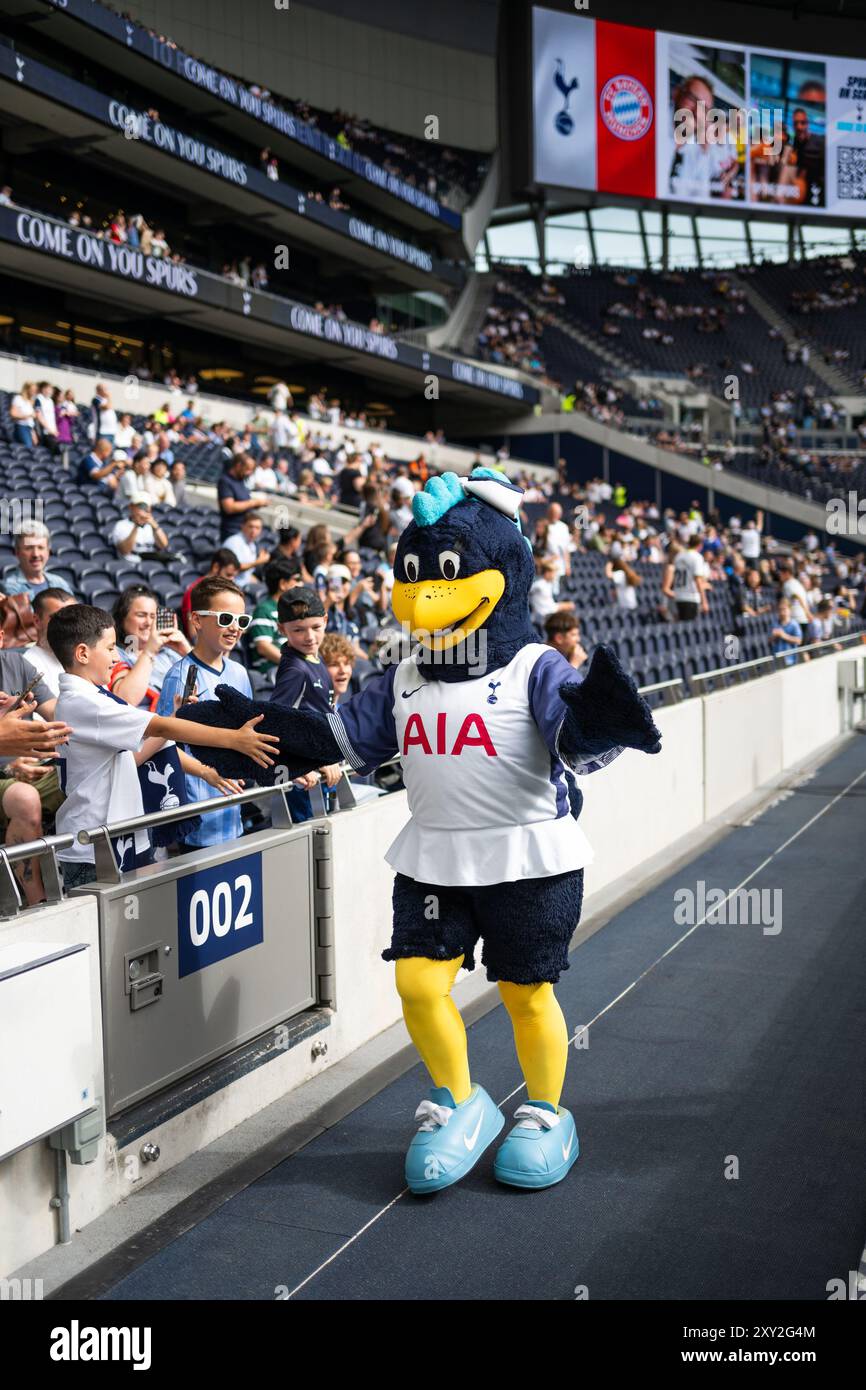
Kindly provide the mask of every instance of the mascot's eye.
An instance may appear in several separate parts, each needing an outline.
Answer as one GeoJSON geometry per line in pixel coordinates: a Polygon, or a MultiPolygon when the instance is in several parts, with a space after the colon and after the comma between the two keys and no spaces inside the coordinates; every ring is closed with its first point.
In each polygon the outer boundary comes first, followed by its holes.
{"type": "Polygon", "coordinates": [[[409,583],[413,583],[417,581],[420,572],[419,559],[417,555],[411,553],[404,556],[403,561],[404,572],[409,583]]]}
{"type": "Polygon", "coordinates": [[[459,571],[460,561],[460,555],[453,551],[444,551],[440,553],[438,558],[442,575],[447,579],[454,579],[459,571]]]}

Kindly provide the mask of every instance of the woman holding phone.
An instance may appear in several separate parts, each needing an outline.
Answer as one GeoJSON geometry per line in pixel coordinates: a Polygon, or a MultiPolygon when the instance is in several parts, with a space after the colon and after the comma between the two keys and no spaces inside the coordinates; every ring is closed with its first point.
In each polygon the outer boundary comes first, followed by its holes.
{"type": "Polygon", "coordinates": [[[190,644],[177,625],[173,614],[170,628],[163,609],[162,626],[159,621],[159,596],[145,584],[133,584],[122,592],[112,611],[118,643],[115,662],[109,676],[108,689],[130,704],[155,711],[166,674],[176,661],[190,652],[190,644]]]}

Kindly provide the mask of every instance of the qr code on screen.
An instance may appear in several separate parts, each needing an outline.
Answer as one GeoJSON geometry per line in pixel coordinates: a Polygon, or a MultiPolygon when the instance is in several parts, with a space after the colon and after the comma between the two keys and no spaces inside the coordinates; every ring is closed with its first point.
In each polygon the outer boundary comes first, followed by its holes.
{"type": "Polygon", "coordinates": [[[837,150],[837,195],[840,199],[861,200],[866,199],[866,148],[843,146],[837,150]]]}

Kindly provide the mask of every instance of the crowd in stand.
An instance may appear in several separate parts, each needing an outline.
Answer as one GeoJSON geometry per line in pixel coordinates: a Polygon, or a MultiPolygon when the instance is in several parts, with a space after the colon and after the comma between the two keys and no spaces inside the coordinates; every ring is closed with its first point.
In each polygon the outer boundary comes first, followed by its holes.
{"type": "MultiPolygon", "coordinates": [[[[175,457],[175,449],[184,442],[207,442],[219,447],[225,469],[217,491],[232,513],[237,500],[252,514],[252,522],[225,523],[223,541],[240,532],[244,549],[239,571],[249,581],[267,560],[256,544],[262,523],[255,510],[280,495],[355,510],[358,518],[345,543],[376,553],[386,562],[410,514],[407,500],[435,469],[435,451],[441,436],[429,435],[417,458],[408,464],[391,464],[381,443],[355,448],[351,436],[317,432],[315,423],[301,417],[284,382],[278,382],[270,395],[275,409],[267,431],[233,430],[223,423],[206,424],[191,397],[182,411],[172,415],[168,404],[135,427],[129,414],[116,414],[106,387],[98,386],[89,410],[91,447],[80,451],[77,478],[128,501],[131,517],[117,524],[112,537],[120,555],[154,558],[167,548],[153,524],[152,506],[183,506],[187,486],[183,461],[175,457]]],[[[695,532],[694,518],[677,518],[671,511],[659,517],[652,505],[636,504],[622,510],[613,529],[606,525],[598,509],[611,499],[610,487],[595,480],[576,499],[591,510],[569,537],[566,550],[603,549],[611,560],[663,562],[671,543],[685,542],[681,527],[695,532]]],[[[76,421],[80,411],[70,393],[42,384],[23,386],[9,408],[17,442],[49,441],[62,419],[76,421]]],[[[322,549],[316,563],[302,566],[302,577],[325,589],[330,564],[342,562],[326,533],[313,539],[322,549]]],[[[324,392],[311,397],[311,413],[331,424],[355,424],[355,417],[343,412],[337,399],[327,406],[324,392]]],[[[595,389],[587,387],[583,408],[614,411],[613,388],[595,389]]],[[[544,487],[529,478],[519,478],[529,504],[546,498],[544,487]]],[[[740,536],[735,522],[725,532],[725,545],[734,546],[740,536]]],[[[540,522],[538,539],[543,536],[542,558],[548,558],[549,536],[540,522]]],[[[562,525],[552,528],[562,550],[562,525]]],[[[382,613],[387,605],[368,605],[382,613]]]]}
{"type": "MultiPolygon", "coordinates": [[[[56,207],[43,209],[52,215],[64,216],[71,227],[83,229],[98,238],[143,254],[152,258],[165,260],[178,265],[192,264],[179,249],[170,246],[163,228],[149,224],[143,215],[138,213],[127,216],[122,209],[95,218],[85,211],[83,203],[67,212],[56,207]]],[[[265,261],[247,254],[227,261],[197,268],[206,269],[240,288],[271,292],[279,295],[304,298],[301,288],[271,281],[265,261]]],[[[328,204],[335,212],[348,210],[339,188],[334,188],[328,196],[313,191],[307,195],[310,200],[328,204]]],[[[349,318],[341,304],[316,301],[312,306],[315,311],[345,321],[349,318]]],[[[385,323],[373,314],[367,322],[368,330],[381,334],[398,332],[398,325],[393,322],[385,323]]],[[[5,185],[0,191],[0,205],[16,206],[15,199],[11,185],[5,185]]]]}
{"type": "Polygon", "coordinates": [[[309,190],[306,196],[308,201],[317,202],[321,204],[326,204],[334,211],[350,211],[350,204],[346,202],[340,186],[335,186],[327,195],[317,190],[309,190]]]}
{"type": "MultiPolygon", "coordinates": [[[[758,410],[763,427],[765,442],[781,443],[795,439],[798,430],[831,429],[845,426],[845,413],[840,404],[829,398],[818,400],[815,388],[806,385],[800,392],[790,389],[772,393],[769,399],[758,410]]],[[[866,427],[861,432],[861,436],[866,441],[866,427]]]]}
{"type": "MultiPolygon", "coordinates": [[[[694,456],[713,469],[730,468],[822,502],[838,487],[862,485],[866,462],[860,454],[807,447],[801,439],[801,431],[847,429],[847,413],[838,400],[821,396],[815,383],[770,391],[751,411],[763,430],[760,448],[738,448],[733,437],[722,445],[708,446],[700,419],[648,429],[636,420],[664,421],[664,405],[646,392],[635,398],[603,375],[604,362],[598,357],[599,376],[593,380],[582,373],[569,389],[551,377],[545,357],[546,331],[556,333],[555,314],[566,298],[556,280],[523,275],[519,280],[523,299],[531,298],[529,309],[514,293],[510,279],[499,279],[484,329],[479,336],[479,355],[489,360],[508,362],[559,388],[561,411],[582,411],[605,425],[651,439],[659,448],[694,456]]],[[[618,321],[642,320],[641,338],[665,345],[664,324],[693,319],[697,331],[724,334],[730,314],[740,317],[746,313],[745,292],[724,273],[705,272],[698,283],[709,285],[720,305],[676,301],[657,290],[664,283],[680,289],[695,283],[683,272],[671,271],[654,277],[652,284],[643,284],[640,272],[623,270],[607,277],[614,289],[634,291],[634,299],[616,298],[605,308],[602,332],[606,337],[619,335],[618,321]]],[[[808,342],[785,336],[777,325],[765,330],[788,364],[808,367],[813,352],[808,342]]],[[[592,358],[590,350],[559,333],[559,370],[566,368],[570,354],[582,366],[592,358]]],[[[745,379],[755,377],[759,369],[747,356],[724,357],[719,365],[745,379]]],[[[685,367],[685,374],[696,383],[712,386],[709,364],[696,360],[685,367]]],[[[737,398],[730,403],[734,429],[746,424],[742,402],[737,398]]],[[[860,299],[860,285],[846,283],[845,307],[860,299]]],[[[855,427],[862,448],[866,448],[865,420],[855,427]]]]}
{"type": "Polygon", "coordinates": [[[545,326],[545,316],[543,311],[532,315],[519,301],[510,297],[507,282],[497,284],[497,301],[487,307],[484,324],[478,334],[477,347],[478,356],[483,360],[519,369],[537,377],[547,384],[560,385],[549,376],[542,352],[540,342],[545,326]]]}
{"type": "MultiPolygon", "coordinates": [[[[609,600],[620,612],[636,614],[645,625],[692,622],[709,613],[713,589],[726,593],[735,635],[745,633],[749,619],[773,614],[767,634],[772,654],[794,661],[793,648],[827,641],[847,630],[852,619],[866,616],[866,555],[846,559],[831,542],[822,549],[816,532],[808,531],[799,545],[785,549],[763,534],[762,513],[744,523],[735,515],[724,524],[718,512],[704,518],[697,503],[679,513],[642,500],[626,505],[625,489],[596,478],[584,485],[567,483],[563,463],[556,497],[535,524],[534,545],[537,575],[530,594],[531,614],[541,636],[552,622],[559,631],[566,615],[578,619],[568,595],[576,557],[596,553],[604,557],[609,600]],[[661,581],[644,600],[640,594],[644,581],[636,566],[659,566],[661,581]]],[[[731,657],[719,649],[718,666],[731,657]]]]}
{"type": "MultiPolygon", "coordinates": [[[[444,144],[438,140],[424,140],[378,127],[365,118],[339,111],[325,111],[299,99],[294,100],[275,94],[260,84],[251,84],[249,89],[253,95],[297,116],[304,123],[329,135],[344,149],[353,150],[379,164],[384,170],[442,202],[463,206],[477,192],[489,167],[490,156],[444,144]]],[[[270,178],[278,178],[278,162],[268,147],[260,154],[260,162],[270,178]]],[[[150,36],[166,47],[177,48],[175,40],[146,27],[150,36]]],[[[135,23],[141,21],[121,12],[121,17],[135,23]]]]}
{"type": "Polygon", "coordinates": [[[610,380],[589,381],[576,379],[570,389],[564,390],[560,398],[560,410],[564,413],[585,413],[598,422],[620,430],[631,431],[630,418],[642,417],[648,421],[664,418],[664,404],[650,393],[643,393],[636,397],[632,396],[621,386],[610,380]]]}
{"type": "Polygon", "coordinates": [[[839,258],[826,266],[825,271],[828,281],[826,288],[792,289],[790,297],[789,306],[792,312],[802,315],[810,315],[832,310],[857,306],[866,294],[866,285],[849,272],[854,268],[850,258],[839,258]],[[843,265],[843,259],[847,260],[848,270],[843,265]]]}
{"type": "Polygon", "coordinates": [[[510,366],[538,375],[544,374],[545,369],[539,346],[539,339],[544,326],[540,321],[515,302],[511,309],[492,304],[486,309],[486,320],[478,335],[479,354],[483,359],[497,364],[510,366]]]}
{"type": "MultiPolygon", "coordinates": [[[[182,475],[183,461],[174,457],[177,446],[207,444],[218,447],[224,460],[239,452],[252,451],[257,460],[258,486],[303,500],[304,486],[312,480],[294,476],[288,462],[295,460],[298,474],[311,472],[314,478],[333,477],[333,471],[321,452],[330,448],[330,436],[303,423],[287,384],[277,381],[268,395],[274,414],[266,419],[259,411],[246,428],[239,431],[224,421],[208,421],[197,407],[198,382],[193,374],[183,378],[172,369],[163,378],[170,396],[154,413],[135,422],[133,413],[116,410],[108,387],[98,384],[90,404],[86,438],[106,454],[108,472],[100,476],[120,482],[136,471],[143,458],[150,464],[165,463],[174,478],[182,475]]],[[[25,382],[9,402],[14,442],[30,449],[42,444],[68,464],[81,412],[72,392],[45,382],[25,382]]],[[[322,387],[309,394],[304,411],[311,421],[351,429],[387,429],[387,419],[345,403],[322,387]]],[[[444,441],[442,432],[428,432],[426,441],[431,448],[444,441]]],[[[338,450],[338,465],[344,461],[338,450]]]]}
{"type": "MultiPolygon", "coordinates": [[[[198,699],[211,698],[218,682],[280,702],[330,708],[383,667],[400,632],[389,610],[397,540],[412,516],[411,499],[436,468],[437,437],[430,434],[410,462],[393,462],[380,444],[356,445],[350,434],[300,417],[285,382],[274,383],[267,429],[233,430],[203,421],[191,396],[182,412],[163,407],[145,420],[116,412],[106,387],[99,385],[89,406],[43,382],[16,395],[32,412],[10,411],[14,441],[21,446],[25,429],[44,446],[67,404],[73,425],[70,470],[90,495],[125,501],[106,538],[120,561],[142,567],[142,576],[119,591],[110,617],[99,617],[68,578],[52,569],[50,530],[37,522],[24,525],[16,538],[15,565],[2,576],[2,603],[16,602],[19,640],[0,651],[0,692],[24,687],[15,657],[42,673],[34,709],[46,724],[13,747],[3,740],[4,696],[0,693],[0,754],[11,750],[0,795],[9,840],[37,839],[53,814],[58,831],[108,818],[106,806],[64,799],[56,771],[38,763],[61,729],[88,717],[79,701],[90,695],[85,647],[118,709],[135,710],[140,739],[180,739],[170,720],[194,669],[198,699]],[[176,611],[163,614],[154,569],[185,561],[183,531],[175,527],[173,545],[164,530],[173,509],[187,506],[182,462],[175,451],[197,436],[218,446],[224,467],[217,486],[220,534],[208,558],[197,563],[176,611]],[[324,523],[266,533],[262,509],[282,493],[342,509],[352,523],[341,536],[324,523]]],[[[719,587],[729,593],[735,624],[775,612],[765,640],[786,661],[800,644],[833,637],[849,614],[860,612],[866,575],[863,562],[846,560],[811,534],[786,558],[754,522],[658,510],[597,478],[582,486],[568,482],[563,466],[558,480],[515,476],[525,491],[522,523],[532,539],[538,574],[529,602],[541,638],[559,648],[574,667],[583,663],[594,639],[581,630],[580,597],[572,578],[583,557],[596,556],[612,620],[699,624],[719,587]],[[655,586],[645,577],[648,565],[659,578],[655,586]]],[[[236,808],[177,832],[176,852],[235,838],[243,828],[236,808]]],[[[238,788],[176,749],[186,800],[204,800],[238,788]]],[[[312,813],[308,794],[319,781],[327,793],[342,776],[336,765],[300,778],[288,794],[296,819],[312,813]]],[[[22,892],[33,903],[43,894],[37,864],[20,867],[22,892]]],[[[78,858],[63,865],[68,886],[90,881],[93,865],[78,858]]],[[[317,405],[337,424],[342,408],[321,393],[317,405]]],[[[150,846],[146,853],[167,853],[172,846],[150,846]]]]}
{"type": "MultiPolygon", "coordinates": [[[[115,412],[108,389],[100,383],[90,404],[76,404],[71,391],[58,394],[75,413],[69,475],[94,498],[126,503],[105,535],[121,563],[142,567],[142,579],[120,587],[110,617],[115,633],[99,682],[122,705],[141,712],[141,736],[164,738],[191,665],[198,675],[197,699],[210,698],[217,683],[227,681],[243,693],[272,691],[271,699],[296,705],[300,695],[330,706],[383,666],[386,644],[401,634],[389,612],[396,540],[411,518],[411,498],[428,477],[440,437],[431,432],[411,463],[393,463],[378,444],[354,448],[350,434],[319,433],[314,422],[300,419],[286,383],[276,382],[270,397],[276,410],[266,429],[234,431],[204,422],[192,399],[174,416],[167,405],[145,419],[115,412]],[[151,586],[155,564],[172,569],[192,559],[163,530],[173,509],[186,506],[184,468],[174,451],[195,436],[219,446],[224,466],[218,487],[219,541],[173,613],[163,614],[161,593],[151,586]],[[287,525],[266,542],[261,511],[282,492],[353,512],[354,524],[339,538],[325,523],[300,531],[287,525]],[[273,440],[287,424],[289,437],[272,451],[273,440]]],[[[16,565],[3,576],[0,605],[15,601],[19,655],[0,653],[0,691],[24,688],[22,660],[42,673],[33,708],[46,725],[13,747],[0,728],[0,754],[10,752],[0,797],[9,843],[37,838],[53,815],[58,832],[79,826],[74,816],[104,814],[97,792],[86,808],[63,795],[57,772],[37,760],[64,721],[52,719],[58,694],[79,694],[89,676],[48,626],[60,611],[76,652],[82,643],[99,647],[98,621],[74,579],[53,569],[49,527],[31,521],[16,539],[16,565]]],[[[10,405],[10,434],[21,459],[37,447],[54,451],[51,386],[23,386],[10,405]]],[[[189,802],[239,789],[180,752],[178,768],[189,802]]],[[[180,852],[241,834],[240,814],[207,816],[173,847],[180,852]]],[[[288,796],[296,820],[311,814],[308,794],[317,781],[332,788],[342,773],[334,766],[300,779],[288,796]]],[[[37,863],[28,861],[19,872],[27,902],[39,902],[43,891],[37,863]]],[[[90,881],[93,865],[62,858],[67,887],[90,881]]],[[[330,425],[345,418],[338,401],[328,404],[324,391],[317,400],[330,425]]],[[[67,721],[75,728],[86,717],[77,706],[67,721]]],[[[7,703],[0,692],[0,726],[7,703]]]]}
{"type": "MultiPolygon", "coordinates": [[[[724,272],[683,272],[674,270],[644,275],[633,270],[611,272],[603,283],[610,286],[613,297],[601,307],[600,337],[618,339],[623,336],[623,322],[634,324],[650,355],[643,365],[646,370],[665,365],[665,355],[653,356],[653,346],[672,348],[678,341],[672,330],[675,325],[691,322],[696,333],[725,337],[733,320],[744,319],[749,312],[746,291],[724,272]],[[695,297],[682,299],[682,292],[694,289],[695,297]]],[[[545,310],[554,312],[569,305],[563,290],[572,280],[557,281],[522,275],[512,268],[511,277],[518,276],[524,295],[529,294],[538,312],[533,372],[545,372],[543,332],[553,320],[545,310]]],[[[718,369],[757,379],[762,375],[760,341],[755,341],[755,361],[747,349],[740,330],[737,349],[712,364],[696,357],[679,367],[690,380],[712,387],[718,369]]],[[[859,280],[832,281],[828,292],[805,289],[792,292],[792,302],[814,314],[825,308],[848,308],[859,303],[866,294],[866,283],[859,280]]],[[[778,353],[786,364],[808,367],[814,350],[810,343],[796,335],[786,335],[778,324],[760,328],[770,341],[778,341],[778,353]]],[[[501,335],[507,337],[501,323],[510,328],[508,308],[503,302],[514,296],[509,280],[500,280],[496,287],[496,299],[491,315],[501,335]]],[[[851,354],[847,347],[836,345],[820,349],[827,363],[847,363],[851,354]]],[[[486,355],[488,335],[485,331],[480,344],[481,355],[486,355]]],[[[738,275],[754,274],[756,267],[740,267],[738,275]]],[[[592,332],[591,324],[580,324],[587,331],[592,332]]]]}
{"type": "MultiPolygon", "coordinates": [[[[126,214],[123,209],[117,209],[97,222],[84,208],[84,201],[65,213],[66,220],[71,227],[89,232],[97,238],[128,247],[154,259],[164,259],[176,264],[186,264],[186,258],[178,249],[172,250],[163,228],[148,221],[142,213],[126,214]]],[[[5,185],[0,192],[0,205],[9,206],[16,204],[11,185],[5,185]]],[[[51,209],[52,213],[60,214],[60,210],[51,209]]]]}
{"type": "MultiPolygon", "coordinates": [[[[172,250],[161,227],[152,227],[140,212],[127,218],[123,210],[119,208],[108,220],[107,225],[89,229],[118,245],[127,245],[130,249],[139,250],[145,255],[157,259],[165,259],[184,264],[186,259],[178,250],[172,250]]],[[[83,220],[77,209],[70,212],[68,220],[71,225],[89,227],[90,219],[85,215],[83,220]]]]}
{"type": "Polygon", "coordinates": [[[463,205],[481,185],[490,157],[431,141],[418,140],[403,134],[379,128],[367,119],[339,111],[325,112],[301,100],[284,103],[304,122],[333,136],[342,148],[355,151],[376,162],[388,173],[425,192],[433,199],[463,205]]]}
{"type": "MultiPolygon", "coordinates": [[[[635,286],[635,295],[631,301],[616,300],[605,309],[605,320],[628,319],[649,321],[642,331],[642,338],[670,346],[675,338],[650,324],[694,320],[695,331],[702,333],[723,333],[730,314],[742,316],[746,313],[745,292],[733,286],[726,275],[712,276],[713,290],[725,302],[720,306],[692,303],[669,302],[664,295],[656,293],[652,287],[639,284],[634,277],[624,273],[613,277],[614,284],[635,286]]],[[[668,272],[660,278],[675,284],[684,284],[684,277],[677,272],[668,272]]]]}

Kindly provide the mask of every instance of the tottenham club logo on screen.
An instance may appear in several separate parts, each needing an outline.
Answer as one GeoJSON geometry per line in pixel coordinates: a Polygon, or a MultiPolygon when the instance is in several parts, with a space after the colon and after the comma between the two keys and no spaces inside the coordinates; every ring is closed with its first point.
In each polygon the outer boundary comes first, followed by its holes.
{"type": "Polygon", "coordinates": [[[579,79],[575,76],[568,80],[565,73],[564,62],[558,57],[555,61],[554,82],[564,99],[562,109],[556,113],[554,124],[557,131],[562,135],[567,136],[571,134],[574,126],[574,120],[568,109],[572,91],[579,88],[579,79]]]}
{"type": "Polygon", "coordinates": [[[649,92],[641,82],[629,75],[618,75],[608,80],[602,90],[600,97],[600,111],[605,127],[617,138],[627,141],[635,141],[646,135],[652,125],[653,105],[649,92]]]}

